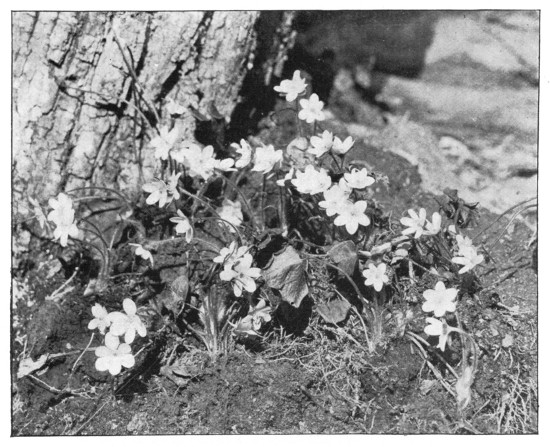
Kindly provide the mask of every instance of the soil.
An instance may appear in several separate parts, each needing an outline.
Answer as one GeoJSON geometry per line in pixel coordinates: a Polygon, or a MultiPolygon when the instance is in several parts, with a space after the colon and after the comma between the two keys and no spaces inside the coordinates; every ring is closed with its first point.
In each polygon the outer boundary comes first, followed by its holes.
{"type": "MultiPolygon", "coordinates": [[[[341,337],[336,326],[327,329],[313,316],[309,328],[297,335],[275,337],[258,344],[231,343],[230,353],[213,362],[202,352],[198,343],[187,334],[182,338],[165,315],[149,314],[147,324],[153,337],[138,342],[138,349],[142,348],[135,367],[116,380],[94,370],[95,355],[87,353],[75,361],[90,342],[90,307],[97,301],[111,310],[118,310],[122,297],[133,297],[138,303],[163,299],[159,277],[150,277],[146,287],[123,274],[110,282],[107,291],[87,298],[82,295],[90,278],[81,272],[73,283],[74,289],[54,302],[46,298],[70,277],[70,259],[59,264],[58,253],[48,251],[49,243],[34,241],[25,252],[18,253],[15,268],[17,284],[13,301],[12,354],[12,435],[253,434],[362,433],[537,433],[538,379],[537,279],[535,246],[528,244],[533,232],[523,221],[510,222],[505,216],[475,241],[488,247],[488,262],[478,270],[478,281],[467,275],[471,292],[460,297],[463,328],[473,335],[480,349],[471,402],[466,410],[460,411],[451,392],[442,385],[448,374],[443,362],[434,362],[442,380],[435,376],[399,324],[396,311],[388,323],[384,340],[373,354],[341,337]],[[64,353],[31,377],[17,378],[18,361],[23,350],[36,361],[42,354],[64,353]],[[171,376],[164,368],[169,355],[175,358],[193,358],[193,374],[171,376]]],[[[436,199],[443,189],[433,189],[425,171],[394,148],[400,145],[410,148],[434,137],[431,129],[412,120],[386,123],[387,115],[348,89],[330,103],[332,117],[325,126],[344,136],[351,128],[357,140],[350,158],[364,160],[371,170],[388,176],[388,186],[378,185],[372,193],[382,209],[397,219],[410,208],[426,207],[429,215],[440,208],[436,199]],[[364,126],[358,116],[368,116],[378,126],[364,126]],[[390,137],[395,144],[392,150],[387,150],[390,137]]],[[[257,135],[267,143],[289,141],[287,130],[264,129],[257,135]]],[[[481,205],[479,224],[468,232],[473,237],[499,217],[481,205]]],[[[422,313],[418,304],[409,304],[413,314],[408,330],[422,334],[422,313]]],[[[444,360],[452,366],[458,365],[457,350],[451,349],[444,360]]],[[[433,173],[440,187],[446,174],[442,171],[433,173]]]]}

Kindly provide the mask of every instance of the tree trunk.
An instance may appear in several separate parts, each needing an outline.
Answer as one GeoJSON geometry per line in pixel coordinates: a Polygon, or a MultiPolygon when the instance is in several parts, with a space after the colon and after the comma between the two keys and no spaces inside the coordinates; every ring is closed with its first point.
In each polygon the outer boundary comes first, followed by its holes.
{"type": "Polygon", "coordinates": [[[110,187],[135,197],[144,181],[159,173],[159,165],[148,142],[154,135],[153,124],[178,126],[181,138],[192,138],[197,127],[192,108],[207,116],[211,102],[224,117],[229,117],[238,103],[243,80],[251,69],[269,85],[271,74],[279,70],[291,40],[292,13],[247,11],[241,12],[212,11],[208,12],[114,13],[90,12],[22,12],[13,14],[13,192],[15,215],[25,214],[28,195],[42,201],[62,191],[92,185],[110,187]],[[184,106],[183,114],[173,122],[164,106],[169,98],[184,106]]]}

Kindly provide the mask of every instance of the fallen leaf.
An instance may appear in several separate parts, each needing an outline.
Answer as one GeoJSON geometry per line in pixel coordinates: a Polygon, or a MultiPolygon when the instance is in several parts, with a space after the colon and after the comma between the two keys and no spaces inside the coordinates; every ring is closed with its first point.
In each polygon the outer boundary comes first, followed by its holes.
{"type": "Polygon", "coordinates": [[[328,303],[322,303],[317,306],[317,311],[326,323],[337,324],[345,320],[351,307],[350,303],[346,300],[340,299],[337,299],[326,302],[328,303]]]}
{"type": "Polygon", "coordinates": [[[506,334],[504,338],[502,340],[501,344],[503,348],[508,348],[512,346],[514,342],[514,337],[510,334],[506,334]]]}
{"type": "Polygon", "coordinates": [[[297,251],[292,246],[287,246],[283,251],[273,256],[271,264],[264,270],[262,274],[265,279],[268,286],[280,291],[282,299],[295,307],[299,307],[302,300],[309,292],[306,280],[306,274],[305,263],[300,257],[297,251]]]}
{"type": "Polygon", "coordinates": [[[437,380],[433,379],[433,380],[426,379],[421,382],[420,387],[420,393],[423,395],[427,395],[437,383],[437,380]]]}

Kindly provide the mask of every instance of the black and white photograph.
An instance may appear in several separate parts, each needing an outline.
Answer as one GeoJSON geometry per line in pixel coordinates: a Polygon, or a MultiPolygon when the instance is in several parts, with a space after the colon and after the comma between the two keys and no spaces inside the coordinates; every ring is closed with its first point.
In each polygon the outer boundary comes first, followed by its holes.
{"type": "Polygon", "coordinates": [[[10,92],[11,146],[5,147],[5,181],[11,184],[11,246],[4,289],[9,300],[9,363],[3,387],[11,391],[4,423],[11,438],[33,437],[180,435],[538,435],[545,427],[539,419],[539,350],[539,320],[539,217],[538,199],[541,66],[541,11],[518,2],[510,9],[413,9],[384,9],[384,4],[365,3],[362,9],[281,9],[203,9],[200,2],[179,5],[187,10],[138,9],[96,10],[10,9],[9,69],[10,92]]]}

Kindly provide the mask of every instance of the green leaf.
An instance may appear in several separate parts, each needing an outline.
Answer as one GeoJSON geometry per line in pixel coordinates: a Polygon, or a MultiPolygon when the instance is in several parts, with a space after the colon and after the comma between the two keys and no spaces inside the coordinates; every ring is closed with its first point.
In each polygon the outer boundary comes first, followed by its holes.
{"type": "Polygon", "coordinates": [[[273,260],[267,268],[263,270],[263,275],[269,287],[279,290],[283,300],[289,303],[295,307],[299,307],[302,300],[309,292],[306,280],[306,273],[305,262],[300,257],[298,252],[292,246],[288,246],[279,253],[273,256],[273,260]]]}

